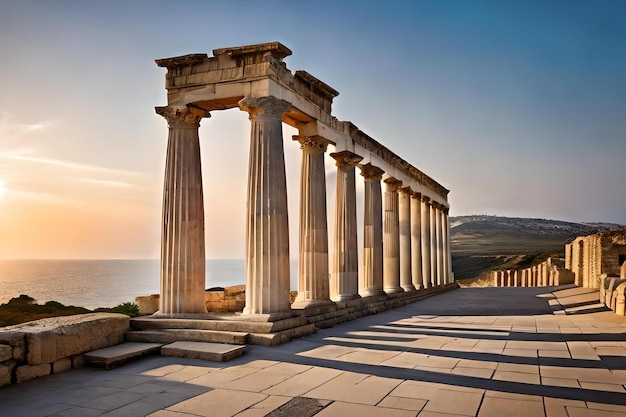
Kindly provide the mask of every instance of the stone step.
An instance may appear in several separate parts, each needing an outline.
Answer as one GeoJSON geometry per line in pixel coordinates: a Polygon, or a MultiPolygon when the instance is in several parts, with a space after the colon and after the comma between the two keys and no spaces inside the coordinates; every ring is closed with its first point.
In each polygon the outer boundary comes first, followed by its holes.
{"type": "Polygon", "coordinates": [[[237,316],[241,318],[237,320],[205,319],[177,318],[143,317],[139,317],[131,319],[131,328],[135,330],[176,329],[189,329],[219,331],[241,332],[246,333],[268,333],[277,332],[307,324],[306,318],[299,316],[292,317],[274,321],[247,321],[244,316],[237,316]]]}
{"type": "Polygon", "coordinates": [[[166,345],[161,348],[161,353],[163,356],[184,357],[182,358],[198,359],[223,362],[234,358],[240,356],[244,353],[245,346],[225,344],[201,342],[178,341],[173,343],[166,345]]]}
{"type": "Polygon", "coordinates": [[[163,344],[159,343],[126,342],[121,344],[89,352],[85,354],[85,361],[97,365],[103,365],[107,370],[131,358],[140,356],[159,351],[163,344]]]}
{"type": "Polygon", "coordinates": [[[238,332],[189,329],[160,329],[156,330],[150,330],[130,331],[126,332],[126,340],[134,342],[171,343],[178,341],[184,341],[207,342],[227,344],[234,344],[241,345],[246,343],[246,338],[248,333],[238,332]]]}

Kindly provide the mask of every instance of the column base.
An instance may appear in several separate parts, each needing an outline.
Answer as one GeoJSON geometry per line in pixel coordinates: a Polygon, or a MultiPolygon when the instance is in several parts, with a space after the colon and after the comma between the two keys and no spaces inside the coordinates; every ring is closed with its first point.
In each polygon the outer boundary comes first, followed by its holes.
{"type": "Polygon", "coordinates": [[[386,294],[381,288],[373,287],[368,287],[370,288],[366,288],[359,291],[359,295],[362,297],[368,297],[373,296],[386,295],[386,294]]]}
{"type": "Polygon", "coordinates": [[[391,294],[400,293],[404,292],[404,289],[401,287],[390,287],[388,288],[384,288],[384,292],[387,294],[391,294]]]}
{"type": "Polygon", "coordinates": [[[292,310],[299,310],[320,307],[334,304],[334,302],[329,299],[303,300],[297,300],[297,298],[291,306],[292,310]]]}
{"type": "Polygon", "coordinates": [[[412,284],[410,285],[402,286],[402,287],[405,292],[410,292],[415,291],[418,289],[412,284]]]}
{"type": "Polygon", "coordinates": [[[331,298],[332,301],[335,302],[351,301],[352,300],[360,299],[362,297],[358,294],[339,294],[332,297],[331,298]]]}

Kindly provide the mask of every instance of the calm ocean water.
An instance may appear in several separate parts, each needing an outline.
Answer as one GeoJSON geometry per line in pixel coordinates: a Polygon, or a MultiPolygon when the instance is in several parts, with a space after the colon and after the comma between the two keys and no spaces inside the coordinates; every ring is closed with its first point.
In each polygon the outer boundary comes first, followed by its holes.
{"type": "MultiPolygon", "coordinates": [[[[124,302],[134,301],[135,296],[159,293],[159,260],[0,260],[0,305],[23,293],[34,298],[39,302],[56,301],[66,305],[82,306],[91,309],[99,307],[112,307],[124,302]]],[[[206,276],[206,288],[245,284],[244,260],[207,260],[206,276]]],[[[297,262],[291,262],[291,287],[295,289],[297,266],[297,262]]]]}

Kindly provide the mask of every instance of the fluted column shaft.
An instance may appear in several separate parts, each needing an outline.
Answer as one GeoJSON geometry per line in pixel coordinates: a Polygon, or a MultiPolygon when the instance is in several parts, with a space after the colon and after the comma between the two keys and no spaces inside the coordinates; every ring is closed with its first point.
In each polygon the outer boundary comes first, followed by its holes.
{"type": "Polygon", "coordinates": [[[363,243],[364,247],[363,252],[363,271],[359,291],[360,295],[365,296],[369,296],[382,294],[383,278],[383,241],[382,218],[382,202],[381,181],[383,172],[381,169],[370,164],[361,166],[361,174],[364,178],[364,226],[363,243]]]}
{"type": "Polygon", "coordinates": [[[289,240],[286,180],[282,131],[282,114],[289,108],[289,104],[272,97],[242,99],[239,103],[240,109],[248,112],[251,123],[251,134],[248,179],[246,247],[246,303],[243,314],[267,314],[290,311],[289,291],[290,289],[289,240]]]}
{"type": "Polygon", "coordinates": [[[428,197],[423,196],[421,201],[422,221],[422,232],[421,236],[422,248],[423,281],[423,288],[429,288],[433,286],[432,279],[431,250],[431,229],[430,225],[431,213],[431,208],[428,197]]]}
{"type": "Polygon", "coordinates": [[[399,216],[399,199],[398,190],[402,183],[394,178],[389,178],[385,181],[386,185],[385,194],[383,244],[383,289],[388,294],[403,292],[400,282],[400,257],[399,216]]]}
{"type": "Polygon", "coordinates": [[[414,193],[410,200],[410,205],[411,217],[410,221],[411,233],[411,259],[412,281],[415,288],[422,288],[423,284],[422,275],[423,277],[422,264],[422,250],[421,233],[422,227],[421,204],[421,193],[414,193]]]}
{"type": "Polygon", "coordinates": [[[400,286],[406,291],[415,291],[415,286],[413,285],[412,272],[412,254],[411,250],[412,246],[411,227],[411,197],[413,193],[409,187],[405,187],[399,190],[399,235],[400,245],[399,249],[400,263],[400,286]]]}
{"type": "Polygon", "coordinates": [[[430,245],[431,278],[431,282],[433,286],[439,285],[438,276],[438,256],[437,233],[437,203],[434,201],[432,201],[430,211],[430,245]]]}
{"type": "Polygon", "coordinates": [[[437,256],[437,285],[445,285],[444,261],[443,222],[443,211],[441,205],[437,205],[435,213],[436,217],[436,234],[437,256]]]}
{"type": "Polygon", "coordinates": [[[443,225],[444,241],[444,250],[445,254],[444,261],[445,283],[449,284],[453,282],[453,277],[451,257],[451,237],[449,217],[449,208],[444,208],[443,215],[444,227],[443,225]]]}
{"type": "Polygon", "coordinates": [[[330,291],[332,301],[343,301],[361,297],[358,293],[358,251],[356,206],[355,167],[363,158],[348,151],[329,154],[336,160],[337,170],[334,242],[330,291]]]}
{"type": "Polygon", "coordinates": [[[302,158],[300,180],[300,221],[298,294],[292,308],[304,308],[325,303],[330,303],[329,282],[328,241],[326,195],[326,185],[324,157],[328,142],[324,138],[317,136],[296,136],[292,137],[301,144],[302,158]]]}
{"type": "Polygon", "coordinates": [[[160,289],[159,314],[207,313],[204,293],[205,287],[205,263],[204,211],[199,138],[198,131],[200,118],[209,117],[209,113],[194,113],[186,108],[159,107],[155,110],[168,121],[169,127],[163,198],[160,273],[160,289]]]}

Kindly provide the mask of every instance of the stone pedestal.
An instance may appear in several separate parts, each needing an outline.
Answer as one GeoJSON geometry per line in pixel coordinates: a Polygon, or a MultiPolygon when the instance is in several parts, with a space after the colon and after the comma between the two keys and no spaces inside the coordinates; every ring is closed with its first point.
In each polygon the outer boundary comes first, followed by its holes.
{"type": "Polygon", "coordinates": [[[298,309],[331,303],[329,296],[329,280],[326,187],[324,161],[324,154],[328,143],[324,138],[317,136],[294,136],[293,139],[301,143],[302,157],[300,180],[300,219],[298,295],[291,308],[298,309]]]}
{"type": "Polygon", "coordinates": [[[404,291],[400,285],[400,270],[399,209],[398,205],[399,201],[398,191],[402,183],[394,178],[389,178],[385,180],[386,185],[385,198],[383,232],[383,289],[387,295],[404,291]]]}
{"type": "Polygon", "coordinates": [[[413,283],[412,272],[412,241],[411,218],[411,197],[413,193],[409,187],[405,187],[399,190],[399,234],[400,246],[399,250],[400,260],[400,284],[404,291],[415,291],[416,289],[413,283]]]}
{"type": "Polygon", "coordinates": [[[290,311],[290,300],[289,295],[290,285],[289,242],[287,196],[282,129],[282,114],[291,107],[287,102],[271,97],[245,98],[239,102],[240,109],[248,112],[251,123],[251,134],[248,179],[246,247],[246,303],[243,314],[270,314],[290,311]]]}
{"type": "Polygon", "coordinates": [[[331,299],[335,301],[345,301],[361,297],[358,293],[358,251],[356,205],[355,172],[354,168],[363,158],[348,151],[329,154],[336,160],[337,170],[335,213],[334,248],[331,275],[331,299]]]}
{"type": "Polygon", "coordinates": [[[208,112],[200,112],[187,108],[157,107],[155,111],[168,121],[169,129],[164,186],[162,219],[160,296],[159,310],[160,314],[207,313],[204,301],[205,277],[205,249],[203,196],[198,129],[200,118],[209,116],[208,112]]]}
{"type": "Polygon", "coordinates": [[[362,296],[371,296],[383,294],[383,241],[382,218],[382,200],[381,183],[383,171],[381,169],[370,164],[361,166],[361,174],[364,178],[364,197],[365,201],[364,205],[363,264],[362,281],[359,287],[359,294],[362,296]]]}
{"type": "Polygon", "coordinates": [[[422,254],[423,278],[423,288],[429,288],[433,286],[431,260],[431,225],[430,227],[431,211],[430,200],[427,196],[422,196],[421,205],[422,218],[421,229],[422,254]]]}

